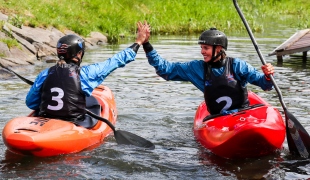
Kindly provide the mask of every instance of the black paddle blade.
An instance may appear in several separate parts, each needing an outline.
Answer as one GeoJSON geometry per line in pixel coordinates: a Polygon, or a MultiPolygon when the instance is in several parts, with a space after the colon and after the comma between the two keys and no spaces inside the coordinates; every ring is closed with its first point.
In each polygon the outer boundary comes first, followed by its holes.
{"type": "Polygon", "coordinates": [[[290,152],[294,155],[296,155],[305,158],[310,158],[310,137],[306,130],[304,128],[299,122],[290,112],[286,111],[285,113],[286,121],[286,126],[287,140],[290,152]]]}
{"type": "Polygon", "coordinates": [[[118,130],[114,132],[114,136],[116,140],[117,143],[119,144],[134,145],[139,147],[148,148],[152,150],[155,149],[155,145],[151,142],[139,136],[129,132],[120,130],[118,130]]]}

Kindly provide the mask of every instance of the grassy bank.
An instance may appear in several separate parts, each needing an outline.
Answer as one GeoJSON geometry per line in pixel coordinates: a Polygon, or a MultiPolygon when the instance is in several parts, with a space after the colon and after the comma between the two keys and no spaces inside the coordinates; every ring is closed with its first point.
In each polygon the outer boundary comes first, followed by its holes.
{"type": "MultiPolygon", "coordinates": [[[[92,31],[98,31],[108,36],[109,42],[118,42],[120,37],[133,37],[137,21],[147,20],[151,25],[153,34],[176,34],[180,35],[197,34],[210,27],[216,27],[221,30],[226,31],[240,31],[245,29],[234,7],[232,0],[220,0],[216,1],[206,0],[115,0],[41,0],[0,0],[0,8],[1,12],[9,16],[11,22],[17,26],[21,24],[34,27],[44,27],[53,26],[59,30],[70,29],[81,35],[86,36],[92,31]]],[[[270,28],[263,25],[265,20],[288,24],[293,27],[301,29],[310,27],[309,14],[310,16],[310,0],[240,0],[238,3],[254,32],[259,32],[264,30],[264,28],[270,28]]]]}

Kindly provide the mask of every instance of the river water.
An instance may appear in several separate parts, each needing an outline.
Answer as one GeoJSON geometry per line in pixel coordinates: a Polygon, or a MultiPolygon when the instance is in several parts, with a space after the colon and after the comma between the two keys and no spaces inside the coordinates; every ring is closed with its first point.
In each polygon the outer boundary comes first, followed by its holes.
{"type": "MultiPolygon", "coordinates": [[[[156,146],[156,150],[146,150],[130,146],[118,145],[113,137],[108,137],[105,142],[94,147],[78,153],[54,157],[44,158],[21,156],[8,152],[2,140],[0,142],[0,179],[306,179],[310,178],[310,160],[297,158],[290,155],[285,141],[283,150],[273,155],[256,159],[234,160],[223,159],[212,154],[203,148],[196,142],[192,132],[193,120],[197,107],[203,100],[203,94],[191,84],[182,82],[171,82],[165,81],[156,75],[153,67],[148,64],[144,52],[140,49],[135,62],[130,63],[124,68],[119,68],[106,78],[103,84],[111,88],[114,93],[118,110],[118,120],[115,128],[132,132],[153,142],[156,146]]],[[[265,60],[273,64],[276,70],[275,77],[289,111],[298,119],[308,132],[310,132],[309,111],[310,92],[309,63],[305,63],[300,59],[285,57],[283,64],[278,64],[275,56],[269,57],[265,56],[265,60]]],[[[14,117],[27,115],[30,111],[23,102],[30,86],[14,76],[5,76],[0,79],[0,128],[2,129],[7,122],[14,117]]],[[[197,44],[197,36],[190,37],[172,36],[156,36],[151,41],[154,47],[162,57],[172,61],[188,61],[192,59],[202,59],[200,48],[197,44]]],[[[228,34],[229,41],[228,56],[238,57],[247,61],[257,68],[261,67],[261,62],[247,34],[241,35],[228,34]]],[[[286,28],[271,32],[257,35],[256,39],[263,54],[266,55],[292,35],[296,30],[286,28]]],[[[97,49],[87,51],[83,63],[87,64],[102,61],[132,44],[126,41],[118,45],[105,45],[97,49]]],[[[16,67],[12,70],[33,81],[37,74],[43,69],[52,65],[39,61],[35,66],[16,67]]],[[[249,89],[257,93],[282,112],[283,111],[275,90],[266,92],[250,84],[249,89]]]]}

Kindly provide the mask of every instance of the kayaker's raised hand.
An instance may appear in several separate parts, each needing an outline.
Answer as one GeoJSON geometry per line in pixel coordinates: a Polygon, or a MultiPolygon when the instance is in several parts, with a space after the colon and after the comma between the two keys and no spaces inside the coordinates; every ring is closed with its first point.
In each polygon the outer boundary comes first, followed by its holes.
{"type": "Polygon", "coordinates": [[[147,36],[144,42],[143,43],[143,44],[149,41],[150,34],[151,30],[151,26],[146,22],[148,21],[144,21],[144,25],[147,26],[147,35],[146,33],[147,36]]]}
{"type": "Polygon", "coordinates": [[[267,80],[270,80],[269,76],[270,74],[273,75],[274,73],[274,68],[271,63],[267,63],[267,64],[261,66],[263,73],[264,73],[267,80]]]}
{"type": "Polygon", "coordinates": [[[144,21],[144,26],[145,26],[147,31],[145,41],[143,43],[143,48],[145,52],[146,53],[147,53],[153,50],[153,48],[149,41],[149,39],[151,31],[151,26],[146,22],[148,21],[144,21]]]}
{"type": "Polygon", "coordinates": [[[150,28],[148,24],[147,25],[146,20],[144,24],[143,23],[139,21],[137,24],[138,29],[137,33],[136,42],[137,43],[140,45],[142,45],[147,39],[148,41],[149,35],[147,34],[150,34],[150,28]]]}

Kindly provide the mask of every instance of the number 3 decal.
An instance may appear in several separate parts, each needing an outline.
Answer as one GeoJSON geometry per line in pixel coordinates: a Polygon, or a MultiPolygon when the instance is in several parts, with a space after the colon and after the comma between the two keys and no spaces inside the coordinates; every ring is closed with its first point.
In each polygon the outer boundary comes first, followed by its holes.
{"type": "Polygon", "coordinates": [[[232,99],[231,98],[227,96],[224,96],[219,98],[215,101],[218,103],[223,102],[221,101],[226,101],[226,104],[221,111],[222,112],[224,110],[226,110],[230,108],[232,104],[232,99]]]}
{"type": "Polygon", "coordinates": [[[59,110],[63,108],[63,102],[61,98],[63,98],[64,94],[64,91],[62,89],[58,88],[51,88],[51,92],[56,92],[59,94],[56,96],[52,96],[52,100],[57,102],[58,104],[56,106],[48,105],[47,108],[51,110],[55,110],[55,111],[59,110]]]}

